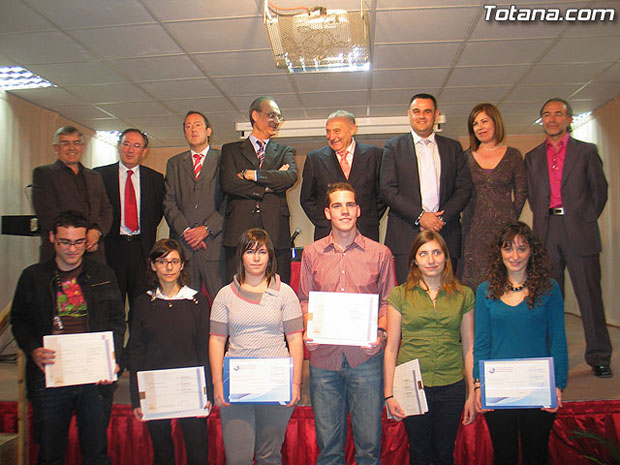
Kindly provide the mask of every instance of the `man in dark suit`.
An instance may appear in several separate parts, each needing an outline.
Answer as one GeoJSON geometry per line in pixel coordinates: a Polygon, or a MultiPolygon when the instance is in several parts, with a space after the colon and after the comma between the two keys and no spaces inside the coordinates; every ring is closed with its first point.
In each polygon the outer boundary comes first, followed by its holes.
{"type": "Polygon", "coordinates": [[[164,202],[164,214],[170,229],[170,237],[180,241],[190,268],[192,288],[200,291],[203,283],[212,301],[223,284],[224,268],[222,242],[223,217],[226,204],[224,194],[220,186],[220,151],[209,147],[209,140],[212,130],[206,116],[196,111],[189,111],[185,118],[183,127],[190,149],[169,159],[167,164],[165,181],[166,191],[164,202]]]}
{"type": "Polygon", "coordinates": [[[134,298],[146,291],[146,265],[150,250],[155,242],[158,227],[163,215],[164,181],[161,173],[140,164],[142,159],[148,148],[148,136],[138,129],[130,128],[125,130],[119,135],[118,144],[119,162],[95,169],[101,176],[113,209],[113,221],[111,230],[105,239],[105,248],[107,263],[112,267],[116,274],[123,301],[128,297],[129,301],[129,323],[131,319],[134,298]]]}
{"type": "Polygon", "coordinates": [[[600,283],[601,275],[599,257],[601,250],[601,241],[597,221],[606,203],[608,186],[603,170],[602,163],[595,145],[571,138],[569,134],[572,120],[572,110],[569,103],[562,99],[554,98],[545,102],[540,112],[546,138],[544,142],[525,155],[528,185],[528,198],[533,214],[533,228],[540,240],[544,242],[554,266],[556,278],[563,292],[565,266],[569,272],[582,317],[586,342],[585,360],[592,368],[597,377],[612,377],[610,366],[612,348],[607,328],[600,283]]]}
{"type": "Polygon", "coordinates": [[[55,163],[35,168],[33,172],[33,189],[32,194],[34,209],[37,216],[41,233],[40,261],[45,261],[54,257],[54,249],[49,240],[49,234],[59,213],[65,210],[73,210],[82,213],[88,221],[86,256],[105,263],[105,258],[103,238],[109,231],[112,223],[112,209],[99,173],[85,167],[80,163],[85,144],[80,130],[72,126],[65,126],[58,129],[55,134],[53,147],[58,159],[55,163]]]}
{"type": "Polygon", "coordinates": [[[326,122],[326,137],[329,145],[308,153],[303,169],[300,202],[306,214],[315,226],[314,239],[317,240],[327,236],[331,230],[331,222],[326,219],[324,214],[325,202],[325,193],[330,184],[338,182],[349,182],[355,189],[361,213],[356,225],[362,234],[376,241],[379,241],[379,222],[385,211],[386,207],[380,197],[379,176],[382,152],[380,148],[356,142],[353,137],[357,130],[354,115],[348,111],[338,110],[329,115],[326,122]]]}
{"type": "Polygon", "coordinates": [[[380,178],[381,192],[384,200],[390,208],[385,244],[391,249],[395,259],[397,280],[399,284],[405,282],[409,270],[408,255],[411,243],[420,230],[431,229],[440,232],[447,244],[451,256],[452,266],[456,269],[456,257],[460,255],[461,239],[460,215],[470,198],[472,187],[470,172],[459,142],[434,134],[434,124],[439,115],[435,98],[428,94],[416,94],[411,99],[408,113],[412,132],[387,140],[384,147],[380,178]]]}
{"type": "Polygon", "coordinates": [[[228,196],[223,244],[225,248],[227,279],[231,280],[236,271],[235,254],[237,243],[241,234],[248,229],[256,227],[265,229],[270,235],[276,250],[277,270],[283,282],[288,283],[290,279],[290,237],[289,210],[285,192],[296,182],[297,174],[294,158],[294,148],[272,141],[282,119],[281,111],[272,97],[258,97],[250,106],[249,115],[253,130],[249,138],[242,141],[226,144],[222,148],[221,184],[224,191],[228,196]]]}

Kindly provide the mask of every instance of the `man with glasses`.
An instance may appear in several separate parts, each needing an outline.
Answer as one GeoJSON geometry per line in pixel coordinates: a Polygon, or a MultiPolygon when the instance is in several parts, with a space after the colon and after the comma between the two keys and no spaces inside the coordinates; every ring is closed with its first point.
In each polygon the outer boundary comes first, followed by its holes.
{"type": "Polygon", "coordinates": [[[120,132],[117,146],[120,162],[94,169],[101,175],[113,212],[113,221],[111,230],[105,239],[105,249],[107,262],[115,271],[120,289],[123,303],[128,296],[129,302],[129,310],[128,321],[131,322],[133,304],[136,297],[146,291],[146,263],[148,255],[156,239],[157,229],[163,215],[164,181],[163,174],[140,164],[148,149],[148,136],[138,129],[130,128],[120,132]]]}
{"type": "Polygon", "coordinates": [[[48,238],[56,217],[61,211],[71,209],[81,212],[86,218],[88,223],[86,254],[104,263],[105,259],[103,237],[109,232],[112,222],[112,208],[109,201],[100,175],[94,171],[84,167],[81,162],[85,144],[81,132],[73,126],[66,126],[58,129],[55,134],[53,148],[58,158],[55,163],[35,168],[33,172],[33,187],[32,194],[34,209],[37,216],[41,233],[40,261],[45,261],[53,256],[54,250],[48,238]]]}
{"type": "Polygon", "coordinates": [[[281,144],[272,140],[276,133],[282,120],[282,115],[276,101],[271,97],[263,96],[254,100],[250,106],[249,116],[252,127],[252,134],[243,141],[225,144],[222,148],[221,183],[224,192],[228,194],[223,243],[226,255],[226,275],[229,283],[235,272],[235,256],[237,243],[242,233],[250,228],[263,228],[270,234],[276,251],[277,271],[283,282],[290,283],[290,264],[291,250],[289,212],[286,195],[286,191],[294,184],[297,178],[293,147],[281,144]]]}
{"type": "Polygon", "coordinates": [[[55,351],[43,347],[44,335],[112,331],[117,361],[121,352],[125,327],[124,310],[113,270],[106,265],[84,256],[88,243],[88,221],[79,211],[62,211],[54,221],[47,239],[55,252],[51,259],[30,266],[23,271],[19,279],[12,304],[10,320],[13,334],[17,343],[27,356],[26,376],[28,397],[32,403],[35,439],[39,445],[38,463],[63,463],[71,418],[75,411],[83,463],[110,464],[107,453],[107,429],[111,413],[113,388],[110,381],[63,387],[45,388],[45,366],[55,363],[55,351]]]}

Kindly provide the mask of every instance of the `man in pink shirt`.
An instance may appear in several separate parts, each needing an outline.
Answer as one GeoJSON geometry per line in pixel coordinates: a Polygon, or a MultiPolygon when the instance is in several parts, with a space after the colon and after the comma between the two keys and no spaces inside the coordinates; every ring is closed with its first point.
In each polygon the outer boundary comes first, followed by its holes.
{"type": "Polygon", "coordinates": [[[601,243],[597,220],[606,204],[608,186],[596,145],[570,138],[570,125],[572,121],[572,110],[569,103],[559,98],[553,98],[544,103],[540,113],[546,140],[527,154],[525,158],[528,183],[528,198],[533,214],[533,228],[538,237],[546,246],[555,270],[555,277],[564,293],[564,273],[567,266],[582,318],[586,342],[585,359],[597,377],[612,378],[610,363],[612,349],[606,325],[600,282],[601,275],[599,258],[601,243]]]}
{"type": "Polygon", "coordinates": [[[350,411],[355,447],[355,460],[358,465],[380,464],[381,447],[381,416],[383,405],[383,349],[386,338],[386,323],[387,297],[395,284],[394,265],[392,254],[387,247],[360,234],[356,226],[360,213],[354,189],[348,182],[338,182],[328,188],[325,216],[331,223],[331,234],[306,246],[302,258],[299,295],[307,330],[308,300],[310,291],[379,294],[379,312],[377,338],[375,342],[365,347],[315,344],[304,335],[304,340],[310,352],[310,368],[311,400],[314,413],[316,434],[320,453],[316,464],[345,464],[345,451],[347,415],[350,411]]]}

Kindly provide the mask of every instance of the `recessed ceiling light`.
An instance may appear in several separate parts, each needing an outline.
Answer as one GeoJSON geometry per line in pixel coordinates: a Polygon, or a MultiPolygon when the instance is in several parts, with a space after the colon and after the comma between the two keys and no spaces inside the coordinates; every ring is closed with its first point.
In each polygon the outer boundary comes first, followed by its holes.
{"type": "Polygon", "coordinates": [[[10,67],[0,67],[0,90],[10,90],[36,88],[55,86],[55,85],[30,71],[22,67],[16,66],[10,67]]]}

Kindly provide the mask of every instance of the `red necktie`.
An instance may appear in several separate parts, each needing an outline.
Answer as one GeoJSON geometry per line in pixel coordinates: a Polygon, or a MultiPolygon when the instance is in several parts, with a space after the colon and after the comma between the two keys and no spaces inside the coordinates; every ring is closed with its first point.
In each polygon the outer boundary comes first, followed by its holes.
{"type": "Polygon", "coordinates": [[[346,179],[348,180],[350,174],[351,168],[351,167],[346,157],[348,153],[348,150],[343,150],[345,151],[338,152],[340,166],[346,179]]]}
{"type": "Polygon", "coordinates": [[[193,155],[194,159],[194,171],[195,179],[197,182],[202,166],[200,162],[201,162],[201,158],[202,158],[200,154],[195,154],[193,155]]]}
{"type": "Polygon", "coordinates": [[[137,231],[139,228],[138,221],[137,204],[135,191],[133,183],[131,178],[133,173],[133,170],[127,170],[127,178],[125,188],[125,197],[124,201],[125,217],[125,225],[132,231],[137,231]]]}

